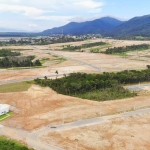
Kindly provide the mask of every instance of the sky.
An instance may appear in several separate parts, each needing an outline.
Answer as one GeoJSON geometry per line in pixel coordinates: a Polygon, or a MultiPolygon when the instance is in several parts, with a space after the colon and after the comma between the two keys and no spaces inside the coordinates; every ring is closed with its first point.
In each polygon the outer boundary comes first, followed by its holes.
{"type": "Polygon", "coordinates": [[[0,0],[0,28],[10,29],[13,31],[17,30],[22,31],[30,31],[28,32],[34,31],[32,32],[42,31],[46,29],[50,29],[54,27],[58,27],[66,24],[73,21],[77,22],[81,22],[89,20],[92,20],[106,16],[108,16],[116,18],[122,20],[128,20],[136,16],[141,16],[150,14],[149,8],[150,4],[150,0],[0,0]]]}

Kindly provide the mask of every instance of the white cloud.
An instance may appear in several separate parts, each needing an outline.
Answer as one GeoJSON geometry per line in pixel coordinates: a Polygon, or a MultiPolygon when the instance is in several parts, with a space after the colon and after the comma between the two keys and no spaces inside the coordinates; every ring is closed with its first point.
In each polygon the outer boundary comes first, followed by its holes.
{"type": "Polygon", "coordinates": [[[39,26],[36,24],[28,24],[28,27],[31,28],[37,28],[39,26]]]}
{"type": "Polygon", "coordinates": [[[4,4],[0,4],[0,11],[6,12],[17,13],[23,13],[23,15],[27,16],[31,16],[29,17],[34,16],[42,15],[44,13],[43,10],[38,9],[33,7],[29,7],[20,5],[12,5],[4,4]]]}
{"type": "MultiPolygon", "coordinates": [[[[14,25],[16,23],[15,27],[19,26],[19,28],[24,26],[24,28],[34,28],[36,25],[36,28],[41,29],[46,28],[63,25],[67,23],[73,18],[77,17],[78,16],[82,18],[92,17],[93,15],[100,14],[100,12],[104,4],[100,0],[53,0],[0,0],[0,13],[2,13],[1,19],[4,19],[6,27],[8,22],[12,22],[15,19],[14,25]],[[7,13],[3,13],[3,12],[7,12],[7,13]]],[[[81,20],[83,19],[78,19],[81,20]]]]}

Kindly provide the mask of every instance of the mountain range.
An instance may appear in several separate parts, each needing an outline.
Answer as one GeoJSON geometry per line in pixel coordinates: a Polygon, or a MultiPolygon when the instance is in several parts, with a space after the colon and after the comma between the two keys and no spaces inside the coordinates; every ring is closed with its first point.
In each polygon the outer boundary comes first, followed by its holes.
{"type": "Polygon", "coordinates": [[[142,36],[149,37],[150,35],[150,15],[144,15],[146,16],[135,17],[127,21],[122,21],[115,18],[109,17],[105,17],[91,21],[87,21],[79,23],[77,22],[71,22],[63,26],[45,30],[43,32],[37,33],[16,32],[2,32],[1,31],[0,36],[43,36],[48,36],[52,34],[56,34],[73,35],[95,34],[100,34],[104,36],[115,37],[119,37],[138,36],[142,36]]]}
{"type": "Polygon", "coordinates": [[[104,36],[113,36],[111,37],[118,36],[118,37],[125,36],[150,36],[150,15],[144,15],[146,16],[136,17],[135,17],[127,21],[121,21],[117,19],[109,17],[105,17],[91,21],[81,22],[83,23],[72,22],[66,25],[59,27],[46,30],[41,33],[42,35],[61,34],[79,35],[88,34],[101,34],[104,36]]]}
{"type": "Polygon", "coordinates": [[[43,35],[60,34],[66,34],[75,35],[92,34],[102,34],[109,31],[114,28],[122,24],[124,22],[119,20],[118,20],[114,18],[108,17],[105,17],[91,21],[88,21],[79,23],[75,22],[72,22],[66,25],[59,27],[46,30],[42,32],[43,35]]]}

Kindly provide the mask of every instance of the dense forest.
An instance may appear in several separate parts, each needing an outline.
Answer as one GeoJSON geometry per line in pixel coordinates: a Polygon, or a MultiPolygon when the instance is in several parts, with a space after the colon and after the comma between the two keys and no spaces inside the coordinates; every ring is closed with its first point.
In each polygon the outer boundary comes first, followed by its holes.
{"type": "Polygon", "coordinates": [[[39,60],[35,60],[33,63],[32,61],[34,58],[34,56],[29,56],[25,57],[5,57],[0,59],[0,68],[4,68],[17,67],[27,67],[36,66],[40,66],[42,65],[39,60]]]}
{"type": "Polygon", "coordinates": [[[19,52],[12,52],[12,50],[6,49],[1,49],[0,52],[0,57],[13,56],[18,56],[22,54],[19,52]]]}
{"type": "MultiPolygon", "coordinates": [[[[82,97],[81,95],[85,94],[85,93],[97,90],[102,90],[110,88],[111,90],[109,91],[117,91],[116,94],[121,94],[118,92],[122,91],[122,93],[126,93],[126,94],[122,96],[126,97],[133,96],[136,94],[134,93],[131,94],[128,90],[122,89],[122,85],[125,84],[130,84],[148,81],[150,81],[150,69],[146,69],[146,70],[139,71],[133,70],[127,70],[115,73],[111,73],[105,72],[102,74],[96,74],[76,73],[71,73],[70,76],[66,76],[62,78],[54,80],[45,78],[46,79],[35,79],[35,82],[43,86],[48,86],[59,93],[69,95],[76,96],[80,95],[80,97],[82,97]]],[[[117,98],[119,97],[114,97],[117,98]]]]}
{"type": "Polygon", "coordinates": [[[88,48],[96,46],[101,46],[106,44],[108,43],[102,42],[94,42],[96,43],[91,43],[83,44],[80,46],[74,46],[68,45],[64,47],[63,46],[63,50],[70,51],[81,50],[83,48],[88,48]]]}
{"type": "Polygon", "coordinates": [[[1,136],[0,139],[0,150],[32,150],[34,149],[30,149],[25,146],[22,144],[14,140],[9,140],[5,137],[1,136]]]}
{"type": "Polygon", "coordinates": [[[109,54],[122,53],[130,51],[138,51],[145,50],[150,48],[150,45],[148,44],[143,44],[139,45],[134,45],[123,47],[117,47],[105,49],[107,50],[103,53],[109,54]]]}

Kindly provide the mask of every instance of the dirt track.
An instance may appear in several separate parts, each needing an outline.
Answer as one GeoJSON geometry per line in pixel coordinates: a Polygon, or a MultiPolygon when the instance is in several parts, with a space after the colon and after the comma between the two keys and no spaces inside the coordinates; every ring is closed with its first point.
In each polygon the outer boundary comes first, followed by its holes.
{"type": "Polygon", "coordinates": [[[150,130],[149,126],[150,122],[150,114],[143,114],[145,115],[141,115],[129,117],[120,118],[109,120],[105,122],[96,125],[88,126],[80,128],[64,131],[56,132],[52,132],[42,136],[41,137],[40,139],[46,143],[52,144],[60,147],[66,150],[75,150],[76,148],[76,138],[78,141],[78,149],[81,150],[149,150],[150,148],[150,130]]]}

